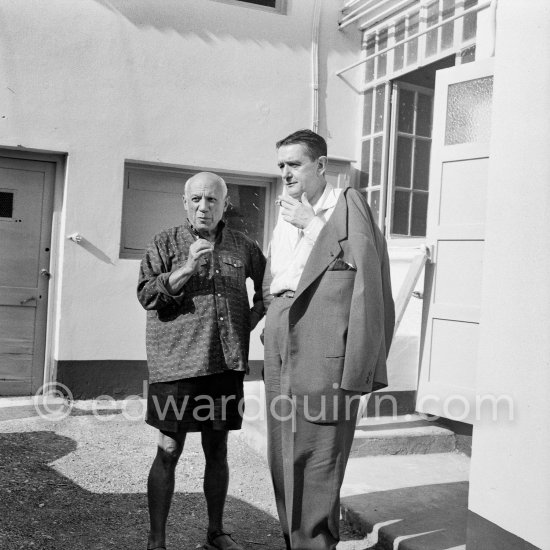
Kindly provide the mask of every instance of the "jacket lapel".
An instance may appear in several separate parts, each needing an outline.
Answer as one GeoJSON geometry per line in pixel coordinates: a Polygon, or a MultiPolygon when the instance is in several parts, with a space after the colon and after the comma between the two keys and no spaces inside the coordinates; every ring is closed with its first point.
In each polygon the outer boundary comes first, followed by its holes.
{"type": "Polygon", "coordinates": [[[341,247],[340,242],[347,238],[347,210],[344,190],[339,197],[332,215],[321,231],[306,263],[295,294],[295,300],[325,271],[328,266],[341,251],[341,247]]]}

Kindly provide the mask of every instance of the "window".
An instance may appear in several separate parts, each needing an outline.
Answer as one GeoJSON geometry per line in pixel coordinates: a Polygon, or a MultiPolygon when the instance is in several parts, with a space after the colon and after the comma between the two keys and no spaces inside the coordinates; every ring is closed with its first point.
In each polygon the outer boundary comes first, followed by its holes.
{"type": "Polygon", "coordinates": [[[390,85],[385,84],[366,92],[365,96],[361,154],[360,190],[365,196],[371,207],[374,216],[379,226],[384,227],[384,206],[380,203],[384,201],[383,191],[387,177],[387,129],[391,89],[390,85]]]}
{"type": "Polygon", "coordinates": [[[491,123],[490,125],[493,84],[493,76],[449,85],[445,135],[445,145],[452,145],[475,142],[481,143],[489,141],[490,137],[491,123]],[[476,99],[475,108],[472,102],[472,98],[476,99]]]}
{"type": "Polygon", "coordinates": [[[433,99],[433,91],[436,70],[459,63],[466,63],[475,60],[478,0],[466,0],[459,2],[452,0],[417,0],[383,20],[363,25],[363,86],[361,90],[364,94],[359,190],[364,194],[380,227],[390,236],[396,238],[422,237],[426,236],[433,99]]]}
{"type": "Polygon", "coordinates": [[[241,2],[245,2],[262,6],[266,7],[275,8],[277,3],[276,0],[240,0],[241,2]]]}
{"type": "Polygon", "coordinates": [[[269,11],[282,14],[286,13],[286,0],[216,0],[216,1],[239,6],[247,6],[252,8],[256,8],[262,10],[269,11]]]}
{"type": "Polygon", "coordinates": [[[13,218],[13,207],[14,191],[10,190],[0,190],[0,218],[9,219],[13,218]]]}
{"type": "Polygon", "coordinates": [[[364,194],[380,227],[396,237],[422,237],[426,235],[426,229],[433,102],[433,90],[404,82],[379,86],[365,93],[363,128],[361,140],[361,162],[359,191],[364,194]]]}
{"type": "Polygon", "coordinates": [[[422,237],[426,235],[426,230],[432,121],[432,109],[433,99],[431,91],[402,84],[394,86],[394,97],[397,104],[396,108],[397,114],[392,133],[393,146],[391,155],[392,161],[390,177],[392,211],[391,216],[391,234],[409,237],[422,237]]]}
{"type": "MultiPolygon", "coordinates": [[[[140,258],[154,235],[164,229],[182,224],[186,218],[182,197],[186,180],[200,170],[190,168],[174,168],[127,163],[125,167],[120,256],[124,258],[140,258]]],[[[276,179],[257,176],[236,174],[216,171],[227,182],[230,205],[225,215],[225,220],[228,226],[243,232],[258,243],[263,250],[267,250],[267,243],[274,224],[274,206],[276,179]]]]}

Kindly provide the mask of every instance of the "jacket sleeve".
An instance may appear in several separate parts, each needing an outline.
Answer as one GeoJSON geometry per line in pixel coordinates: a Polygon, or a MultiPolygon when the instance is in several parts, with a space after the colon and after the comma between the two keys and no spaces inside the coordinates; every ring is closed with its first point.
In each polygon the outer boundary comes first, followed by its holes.
{"type": "Polygon", "coordinates": [[[384,321],[385,347],[386,357],[388,356],[393,338],[395,325],[395,309],[391,285],[390,265],[386,241],[381,232],[376,228],[381,242],[379,255],[381,263],[382,286],[384,306],[384,321]]]}
{"type": "Polygon", "coordinates": [[[348,209],[348,241],[357,265],[357,271],[353,291],[348,330],[344,370],[341,388],[359,391],[370,391],[387,385],[387,379],[385,362],[393,334],[394,310],[389,273],[389,264],[385,240],[375,223],[370,208],[362,196],[354,188],[346,191],[346,198],[348,209]]]}
{"type": "Polygon", "coordinates": [[[380,271],[382,286],[382,293],[384,316],[384,329],[386,358],[388,356],[393,337],[395,324],[395,311],[391,285],[390,264],[386,240],[374,219],[372,212],[365,198],[359,193],[352,193],[352,202],[361,201],[360,211],[364,208],[375,246],[380,266],[380,271]]]}

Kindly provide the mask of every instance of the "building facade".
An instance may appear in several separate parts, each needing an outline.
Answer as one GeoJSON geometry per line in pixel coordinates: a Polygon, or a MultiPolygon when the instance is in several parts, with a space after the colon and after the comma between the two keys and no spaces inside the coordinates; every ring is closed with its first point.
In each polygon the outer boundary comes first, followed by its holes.
{"type": "MultiPolygon", "coordinates": [[[[185,0],[181,1],[67,0],[5,0],[0,3],[0,106],[0,395],[32,395],[48,382],[63,382],[76,398],[141,393],[146,375],[144,335],[146,317],[135,296],[139,258],[149,239],[160,229],[181,223],[184,214],[180,198],[186,178],[204,168],[224,175],[232,198],[227,222],[252,236],[265,249],[277,215],[274,201],[279,189],[274,143],[297,128],[314,128],[328,139],[330,181],[339,187],[351,185],[363,191],[388,239],[399,325],[389,359],[390,392],[411,401],[413,409],[473,425],[473,438],[468,549],[550,548],[547,518],[550,512],[548,422],[550,287],[547,220],[550,205],[549,112],[550,11],[544,0],[411,0],[185,0]],[[501,398],[495,410],[513,411],[513,418],[488,418],[476,408],[480,397],[501,398]],[[526,494],[534,506],[515,509],[526,494]]],[[[250,359],[255,371],[262,364],[261,325],[253,332],[250,359]]]]}
{"type": "MultiPolygon", "coordinates": [[[[195,171],[206,169],[224,174],[230,186],[232,205],[228,221],[247,232],[264,247],[274,223],[278,173],[274,142],[297,128],[310,127],[318,119],[319,131],[330,136],[332,180],[341,186],[347,183],[355,150],[355,120],[359,99],[331,74],[355,58],[360,42],[358,31],[346,34],[338,31],[339,2],[321,5],[309,0],[258,6],[256,2],[200,0],[154,3],[93,1],[76,4],[69,2],[1,2],[0,10],[6,29],[1,41],[2,114],[0,136],[2,171],[3,292],[1,323],[5,326],[0,385],[3,394],[33,394],[44,382],[60,380],[78,396],[92,397],[101,393],[120,396],[140,390],[145,376],[144,313],[134,297],[139,258],[149,239],[161,228],[181,223],[184,214],[180,199],[185,179],[195,171]]],[[[251,360],[263,359],[257,330],[253,336],[251,360]]]]}

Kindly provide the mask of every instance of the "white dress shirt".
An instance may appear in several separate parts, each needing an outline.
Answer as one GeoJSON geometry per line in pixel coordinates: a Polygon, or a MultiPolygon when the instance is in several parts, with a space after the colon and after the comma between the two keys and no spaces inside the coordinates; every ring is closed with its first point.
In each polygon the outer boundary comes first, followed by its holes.
{"type": "Polygon", "coordinates": [[[270,288],[270,293],[275,295],[288,290],[296,290],[308,258],[319,234],[333,213],[336,203],[342,189],[335,189],[332,185],[327,183],[321,196],[313,207],[315,216],[302,231],[283,219],[280,210],[278,220],[274,230],[270,248],[272,282],[270,288]]]}

